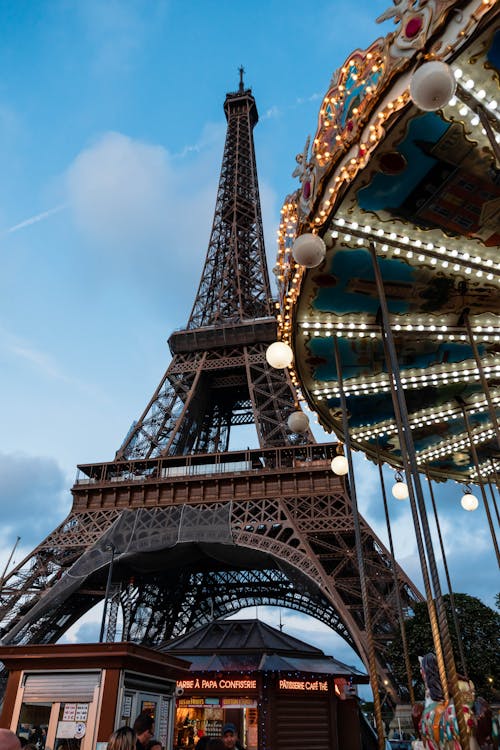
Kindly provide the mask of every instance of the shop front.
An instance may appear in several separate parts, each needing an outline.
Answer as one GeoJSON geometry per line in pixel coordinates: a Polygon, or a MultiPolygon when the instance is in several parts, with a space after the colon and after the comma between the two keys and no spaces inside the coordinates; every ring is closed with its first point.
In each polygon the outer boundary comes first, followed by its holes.
{"type": "Polygon", "coordinates": [[[257,750],[258,744],[257,718],[258,696],[262,692],[260,676],[252,673],[235,677],[234,673],[229,672],[223,675],[211,676],[201,673],[177,682],[176,738],[174,747],[178,749],[193,747],[201,736],[221,737],[223,725],[229,722],[234,724],[247,750],[257,750]]]}
{"type": "Polygon", "coordinates": [[[368,682],[367,676],[327,656],[320,650],[256,620],[226,620],[215,622],[179,639],[166,647],[168,652],[185,657],[191,662],[191,673],[177,681],[174,750],[193,750],[202,736],[221,737],[224,724],[231,723],[236,726],[241,743],[248,750],[288,750],[292,746],[306,745],[311,750],[361,750],[360,714],[356,695],[356,683],[368,682]]]}
{"type": "Polygon", "coordinates": [[[132,724],[140,712],[147,711],[155,718],[155,732],[163,747],[171,749],[174,741],[175,682],[187,672],[188,662],[128,643],[110,644],[77,644],[0,647],[0,659],[10,672],[0,719],[0,726],[8,728],[42,750],[104,750],[111,733],[119,726],[132,724]]]}

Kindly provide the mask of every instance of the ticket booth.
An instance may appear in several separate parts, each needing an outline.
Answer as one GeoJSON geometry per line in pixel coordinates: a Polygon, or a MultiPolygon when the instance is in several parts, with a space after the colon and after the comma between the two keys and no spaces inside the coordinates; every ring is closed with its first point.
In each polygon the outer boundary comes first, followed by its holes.
{"type": "Polygon", "coordinates": [[[38,745],[41,750],[104,750],[111,733],[119,726],[132,725],[136,717],[143,711],[147,711],[155,718],[155,734],[164,748],[172,748],[175,718],[175,683],[187,673],[190,662],[129,643],[108,644],[73,644],[0,647],[0,658],[9,672],[0,725],[38,745]]]}

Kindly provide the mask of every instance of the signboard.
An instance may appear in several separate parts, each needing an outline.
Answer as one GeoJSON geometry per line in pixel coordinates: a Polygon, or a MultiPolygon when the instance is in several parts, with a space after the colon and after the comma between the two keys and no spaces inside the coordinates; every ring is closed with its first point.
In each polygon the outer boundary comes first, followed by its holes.
{"type": "Polygon", "coordinates": [[[253,708],[257,707],[257,701],[253,699],[249,698],[242,698],[233,697],[229,698],[222,698],[222,706],[225,708],[241,708],[239,707],[253,708]]]}
{"type": "Polygon", "coordinates": [[[257,689],[257,683],[256,679],[249,676],[244,676],[239,678],[218,678],[196,677],[190,679],[177,681],[176,686],[185,690],[215,690],[219,691],[232,690],[253,690],[257,689]]]}
{"type": "Polygon", "coordinates": [[[250,697],[245,697],[241,698],[237,697],[223,698],[214,698],[206,696],[194,696],[186,698],[180,698],[178,701],[178,708],[204,707],[243,708],[241,707],[252,708],[257,707],[257,700],[250,697]]]}
{"type": "Polygon", "coordinates": [[[132,704],[133,696],[130,694],[125,694],[123,700],[122,714],[122,718],[130,718],[132,711],[132,704]]]}
{"type": "Polygon", "coordinates": [[[89,705],[88,703],[76,703],[75,722],[86,722],[88,717],[88,713],[89,705]]]}
{"type": "Polygon", "coordinates": [[[141,705],[141,709],[140,713],[144,713],[146,712],[153,717],[155,716],[156,706],[157,705],[155,701],[149,700],[142,700],[141,705]]]}
{"type": "Polygon", "coordinates": [[[71,721],[75,721],[76,707],[76,703],[67,703],[64,705],[62,721],[64,722],[71,721]]]}
{"type": "Polygon", "coordinates": [[[166,746],[167,742],[168,729],[169,707],[170,702],[162,697],[160,704],[159,710],[158,735],[161,742],[162,746],[166,746]]]}
{"type": "Polygon", "coordinates": [[[75,737],[75,734],[77,725],[75,721],[59,721],[57,726],[56,739],[71,739],[75,737]]]}
{"type": "Polygon", "coordinates": [[[328,692],[328,681],[318,681],[294,680],[280,679],[278,682],[278,688],[285,691],[292,690],[297,690],[309,692],[328,692]]]}

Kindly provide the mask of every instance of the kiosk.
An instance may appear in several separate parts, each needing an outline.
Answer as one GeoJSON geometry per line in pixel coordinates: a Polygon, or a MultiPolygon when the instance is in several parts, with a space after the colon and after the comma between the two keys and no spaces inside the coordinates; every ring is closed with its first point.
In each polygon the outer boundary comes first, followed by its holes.
{"type": "Polygon", "coordinates": [[[103,750],[111,733],[119,726],[132,724],[141,711],[149,711],[155,717],[155,734],[164,748],[172,748],[174,732],[175,698],[176,681],[184,677],[190,663],[174,656],[129,643],[77,644],[10,646],[0,647],[0,658],[9,672],[9,676],[0,721],[0,725],[38,744],[39,750],[103,750]]]}
{"type": "Polygon", "coordinates": [[[248,750],[288,750],[293,746],[306,746],[312,750],[361,750],[362,734],[366,728],[356,698],[356,683],[368,683],[367,675],[328,656],[321,650],[295,638],[258,620],[218,620],[166,645],[164,652],[181,656],[191,662],[190,673],[177,681],[177,705],[174,750],[193,750],[202,735],[220,737],[224,723],[230,722],[235,725],[243,745],[248,750]]]}

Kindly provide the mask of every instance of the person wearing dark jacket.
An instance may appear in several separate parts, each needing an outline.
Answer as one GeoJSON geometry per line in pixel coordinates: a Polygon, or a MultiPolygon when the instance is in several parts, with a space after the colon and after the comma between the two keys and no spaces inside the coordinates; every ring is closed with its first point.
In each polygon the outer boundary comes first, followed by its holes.
{"type": "Polygon", "coordinates": [[[137,739],[136,742],[136,750],[146,750],[147,743],[154,737],[154,719],[149,712],[142,712],[135,720],[133,728],[136,734],[137,739]]]}

